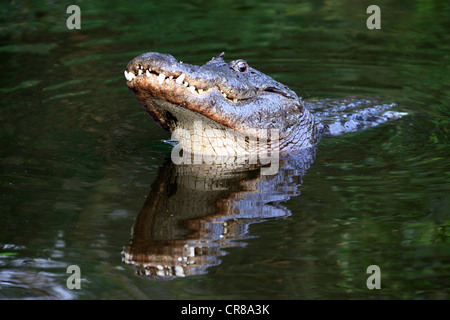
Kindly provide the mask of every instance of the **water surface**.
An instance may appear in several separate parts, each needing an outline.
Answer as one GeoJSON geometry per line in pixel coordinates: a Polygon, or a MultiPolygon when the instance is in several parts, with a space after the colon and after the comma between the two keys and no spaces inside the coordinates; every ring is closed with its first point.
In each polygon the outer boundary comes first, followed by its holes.
{"type": "MultiPolygon", "coordinates": [[[[136,4],[124,1],[103,2],[79,1],[82,14],[81,30],[66,29],[66,7],[73,3],[15,2],[2,6],[0,13],[0,63],[2,72],[0,91],[0,299],[401,299],[449,299],[450,263],[449,60],[449,6],[447,1],[416,1],[407,2],[381,1],[382,29],[368,31],[366,8],[373,3],[366,1],[241,2],[223,1],[171,1],[136,4]],[[397,104],[396,110],[408,112],[407,117],[367,130],[322,139],[315,155],[303,172],[287,172],[280,181],[299,185],[295,190],[283,189],[279,203],[257,211],[238,210],[241,214],[257,212],[261,215],[229,221],[224,232],[224,215],[205,221],[202,213],[177,207],[178,202],[168,201],[172,215],[165,219],[160,210],[156,233],[143,244],[178,249],[184,254],[185,245],[200,239],[205,264],[186,277],[158,277],[157,268],[151,273],[127,261],[125,252],[136,243],[136,223],[155,196],[154,186],[167,185],[167,194],[180,194],[179,184],[196,176],[191,172],[177,173],[167,162],[172,147],[163,141],[171,138],[147,116],[126,86],[123,71],[129,60],[146,51],[167,52],[188,63],[201,64],[225,50],[227,61],[239,58],[290,87],[306,100],[337,98],[356,96],[397,104]],[[379,265],[382,274],[381,290],[369,290],[366,285],[368,265],[379,265]],[[69,290],[66,285],[68,265],[79,265],[82,275],[81,290],[69,290]]],[[[243,176],[222,174],[212,195],[207,193],[210,183],[185,191],[204,205],[240,193],[239,179],[268,194],[249,171],[243,176]]]]}

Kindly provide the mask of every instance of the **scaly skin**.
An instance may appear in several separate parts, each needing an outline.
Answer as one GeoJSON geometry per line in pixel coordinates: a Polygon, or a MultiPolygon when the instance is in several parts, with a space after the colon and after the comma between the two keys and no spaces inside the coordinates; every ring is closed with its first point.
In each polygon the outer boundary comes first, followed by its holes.
{"type": "MultiPolygon", "coordinates": [[[[244,60],[236,60],[226,63],[223,58],[223,53],[201,66],[192,65],[177,61],[172,55],[153,52],[139,55],[129,63],[125,72],[128,87],[132,90],[145,109],[162,128],[173,133],[180,128],[192,130],[194,121],[202,121],[203,127],[230,132],[252,139],[260,139],[267,138],[270,144],[270,130],[278,130],[279,142],[272,150],[285,151],[307,148],[316,144],[320,134],[314,116],[307,110],[299,97],[286,86],[249,66],[244,60]],[[262,137],[263,131],[267,136],[262,137]]],[[[232,145],[229,138],[225,143],[237,152],[239,150],[250,151],[246,145],[232,145]]],[[[214,143],[203,142],[202,152],[209,150],[220,151],[214,143]]],[[[191,142],[179,136],[175,136],[183,147],[191,142]]]]}

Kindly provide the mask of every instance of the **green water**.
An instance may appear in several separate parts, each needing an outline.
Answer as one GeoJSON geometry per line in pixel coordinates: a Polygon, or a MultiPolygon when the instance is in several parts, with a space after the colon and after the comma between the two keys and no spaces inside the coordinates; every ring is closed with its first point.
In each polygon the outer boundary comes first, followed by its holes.
{"type": "Polygon", "coordinates": [[[81,299],[449,299],[450,277],[450,154],[449,61],[450,6],[447,1],[411,1],[239,1],[168,1],[139,4],[126,1],[78,1],[81,11],[81,30],[67,30],[66,23],[68,2],[9,2],[2,5],[0,11],[0,128],[0,298],[81,299]],[[227,61],[243,57],[253,67],[287,85],[305,99],[339,98],[348,96],[377,97],[397,104],[396,110],[409,112],[407,117],[367,130],[321,139],[314,162],[303,176],[298,195],[280,204],[289,214],[283,217],[246,225],[235,245],[225,244],[218,258],[200,274],[163,281],[136,274],[135,266],[125,263],[122,252],[130,243],[133,226],[147,199],[152,197],[151,188],[172,148],[163,141],[171,136],[159,128],[143,111],[125,83],[123,71],[129,60],[146,51],[168,52],[186,63],[201,64],[225,50],[227,61]],[[376,3],[381,9],[381,30],[368,30],[366,7],[376,3]],[[68,265],[78,265],[81,271],[81,289],[69,290],[66,285],[68,265]],[[381,271],[381,289],[368,290],[366,268],[377,264],[381,271]]]}

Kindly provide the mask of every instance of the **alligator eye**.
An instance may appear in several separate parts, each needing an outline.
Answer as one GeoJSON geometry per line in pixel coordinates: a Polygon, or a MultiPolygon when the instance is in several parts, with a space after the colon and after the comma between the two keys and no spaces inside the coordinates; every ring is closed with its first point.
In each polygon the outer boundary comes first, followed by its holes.
{"type": "Polygon", "coordinates": [[[240,72],[244,72],[247,71],[248,66],[246,62],[244,61],[240,61],[236,63],[233,68],[235,68],[233,69],[240,72]]]}

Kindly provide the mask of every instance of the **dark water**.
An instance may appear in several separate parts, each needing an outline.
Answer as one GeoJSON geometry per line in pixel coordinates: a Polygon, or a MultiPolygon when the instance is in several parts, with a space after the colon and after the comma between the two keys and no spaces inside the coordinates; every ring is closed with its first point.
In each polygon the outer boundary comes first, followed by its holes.
{"type": "Polygon", "coordinates": [[[0,10],[1,111],[0,116],[0,298],[79,299],[449,299],[450,274],[450,192],[449,23],[450,9],[448,1],[416,1],[305,1],[301,2],[229,1],[168,1],[138,4],[127,1],[77,1],[81,9],[81,30],[66,29],[66,7],[72,4],[41,1],[4,3],[0,10]],[[201,64],[225,50],[227,59],[245,58],[250,65],[287,85],[306,100],[349,97],[379,98],[397,104],[396,110],[409,112],[407,117],[367,130],[321,139],[315,158],[283,171],[276,181],[261,182],[253,173],[217,173],[216,180],[197,174],[193,168],[180,172],[167,161],[171,148],[164,140],[171,138],[146,115],[126,86],[122,71],[131,58],[146,51],[169,52],[186,63],[201,64]],[[366,9],[371,3],[381,7],[381,30],[368,30],[366,9]],[[70,290],[66,285],[68,265],[81,267],[81,289],[70,290]],[[381,271],[381,289],[368,290],[366,268],[377,264],[381,271]],[[254,189],[267,198],[248,200],[254,189]],[[270,193],[276,184],[278,193],[270,193]]]}

